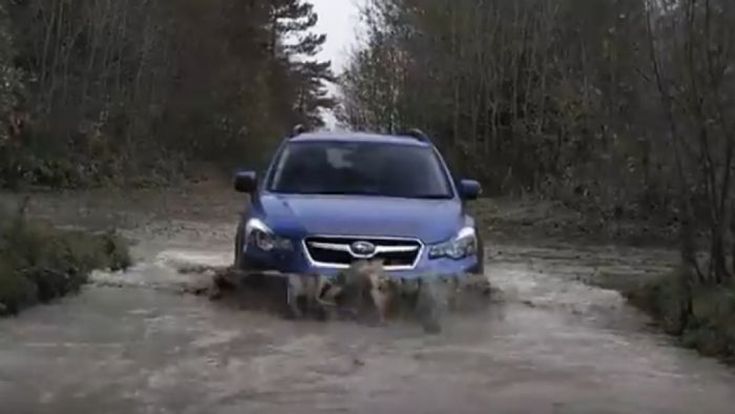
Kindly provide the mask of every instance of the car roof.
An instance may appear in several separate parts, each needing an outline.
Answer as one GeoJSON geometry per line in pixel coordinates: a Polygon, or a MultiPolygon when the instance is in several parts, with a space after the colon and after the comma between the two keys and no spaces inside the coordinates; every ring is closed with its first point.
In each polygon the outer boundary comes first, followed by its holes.
{"type": "Polygon", "coordinates": [[[390,144],[405,145],[421,147],[430,147],[431,144],[411,136],[381,134],[357,132],[326,132],[312,132],[299,134],[289,139],[289,142],[354,142],[358,141],[374,143],[390,144]]]}

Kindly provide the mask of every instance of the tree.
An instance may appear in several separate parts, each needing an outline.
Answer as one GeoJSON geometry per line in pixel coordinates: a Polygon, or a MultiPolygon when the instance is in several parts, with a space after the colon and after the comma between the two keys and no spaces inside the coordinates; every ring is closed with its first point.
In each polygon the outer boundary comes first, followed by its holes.
{"type": "Polygon", "coordinates": [[[20,106],[24,91],[24,86],[22,73],[15,65],[16,55],[14,41],[11,31],[9,16],[4,6],[0,5],[0,185],[15,184],[14,180],[7,180],[3,176],[15,174],[17,166],[16,154],[25,129],[26,116],[20,106]]]}
{"type": "Polygon", "coordinates": [[[318,17],[314,10],[312,4],[298,0],[279,0],[272,3],[272,25],[274,32],[273,39],[281,39],[280,43],[273,43],[276,58],[289,68],[288,75],[291,87],[286,101],[291,102],[294,114],[293,123],[300,124],[310,128],[323,126],[321,111],[335,107],[335,100],[328,96],[325,82],[334,81],[334,76],[331,70],[331,62],[321,62],[315,59],[326,40],[326,35],[315,34],[311,31],[318,21],[318,17]]]}
{"type": "Polygon", "coordinates": [[[640,218],[679,226],[683,261],[694,278],[684,285],[722,285],[731,282],[735,270],[735,205],[733,198],[735,143],[735,4],[725,0],[433,0],[372,0],[362,13],[368,29],[367,41],[353,54],[348,69],[340,77],[344,100],[339,114],[342,121],[358,129],[393,130],[417,126],[431,133],[464,173],[478,175],[492,192],[505,194],[521,191],[558,199],[601,219],[640,218]]]}
{"type": "MultiPolygon", "coordinates": [[[[629,176],[616,166],[630,163],[629,152],[644,143],[654,130],[642,120],[653,110],[652,87],[644,84],[638,72],[648,56],[635,45],[645,39],[644,3],[638,0],[520,0],[447,1],[372,0],[362,14],[368,28],[367,42],[354,54],[348,70],[340,77],[345,100],[341,121],[373,129],[401,129],[418,126],[431,133],[462,169],[483,179],[491,192],[542,191],[558,197],[569,188],[584,188],[583,193],[597,192],[613,204],[620,195],[603,191],[597,173],[618,175],[616,189],[629,184],[643,195],[646,191],[639,177],[629,176]],[[628,121],[636,117],[641,118],[640,126],[628,121]]],[[[646,170],[653,163],[650,159],[646,168],[631,165],[637,170],[646,170]]]]}
{"type": "Polygon", "coordinates": [[[650,2],[648,10],[649,36],[653,73],[668,126],[668,135],[674,152],[680,186],[680,209],[684,221],[695,229],[684,229],[689,233],[704,229],[708,260],[703,268],[695,257],[692,234],[684,234],[683,242],[689,245],[684,252],[684,259],[698,277],[698,282],[720,284],[732,279],[735,262],[728,263],[728,258],[735,261],[733,185],[733,157],[735,153],[735,125],[731,120],[735,112],[735,102],[731,97],[735,89],[735,75],[732,70],[735,59],[735,50],[732,45],[735,40],[735,8],[727,1],[703,1],[687,0],[675,4],[657,1],[650,2]]]}
{"type": "Polygon", "coordinates": [[[328,63],[313,59],[326,37],[312,32],[317,17],[308,1],[282,0],[272,2],[229,0],[123,0],[119,1],[97,0],[15,0],[9,3],[8,29],[15,38],[16,54],[12,67],[28,74],[27,109],[33,119],[32,138],[24,142],[23,168],[31,181],[54,185],[90,184],[128,176],[167,177],[183,169],[187,161],[210,161],[226,167],[235,162],[256,161],[264,150],[272,147],[296,122],[319,125],[321,109],[332,106],[322,83],[332,77],[328,63]]]}

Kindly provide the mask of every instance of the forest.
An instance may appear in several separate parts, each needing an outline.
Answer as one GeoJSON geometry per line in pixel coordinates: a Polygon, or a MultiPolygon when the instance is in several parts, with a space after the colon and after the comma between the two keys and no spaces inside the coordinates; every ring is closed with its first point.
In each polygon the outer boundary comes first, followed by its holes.
{"type": "MultiPolygon", "coordinates": [[[[698,292],[733,284],[735,229],[733,195],[733,157],[735,149],[735,2],[726,0],[370,0],[361,13],[366,29],[365,44],[353,52],[349,67],[339,78],[345,98],[337,110],[341,121],[350,127],[388,132],[418,127],[434,137],[460,173],[481,178],[491,195],[532,195],[560,201],[604,221],[644,220],[675,228],[684,266],[675,279],[667,279],[665,293],[675,300],[665,311],[672,315],[672,330],[679,332],[697,324],[698,292]]],[[[735,302],[731,294],[722,296],[723,307],[713,312],[735,314],[735,302]]]]}
{"type": "Polygon", "coordinates": [[[335,104],[326,92],[325,82],[334,78],[329,64],[314,57],[326,38],[312,30],[318,18],[310,3],[299,0],[162,0],[2,0],[0,10],[0,185],[11,188],[26,183],[57,187],[89,186],[121,181],[123,177],[140,186],[164,182],[193,162],[205,161],[227,166],[237,161],[256,162],[277,137],[298,123],[317,127],[321,122],[320,111],[335,104]]]}

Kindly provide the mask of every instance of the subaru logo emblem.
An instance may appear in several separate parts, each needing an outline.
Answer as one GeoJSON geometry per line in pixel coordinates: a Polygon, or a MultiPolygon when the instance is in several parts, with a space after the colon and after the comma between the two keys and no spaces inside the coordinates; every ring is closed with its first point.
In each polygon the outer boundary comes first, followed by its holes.
{"type": "Polygon", "coordinates": [[[364,257],[369,256],[375,253],[376,249],[375,245],[369,242],[365,241],[359,241],[352,243],[351,248],[353,255],[364,257]]]}

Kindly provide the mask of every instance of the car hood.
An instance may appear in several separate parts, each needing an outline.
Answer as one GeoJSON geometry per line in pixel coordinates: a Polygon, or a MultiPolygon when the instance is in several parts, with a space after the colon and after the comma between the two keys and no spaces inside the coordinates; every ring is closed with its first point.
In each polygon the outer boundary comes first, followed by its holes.
{"type": "Polygon", "coordinates": [[[454,236],[464,223],[464,218],[461,203],[456,200],[420,200],[365,196],[270,195],[260,197],[260,209],[266,222],[277,232],[286,235],[301,237],[308,235],[346,235],[402,237],[419,238],[425,243],[435,243],[445,241],[454,236]]]}

